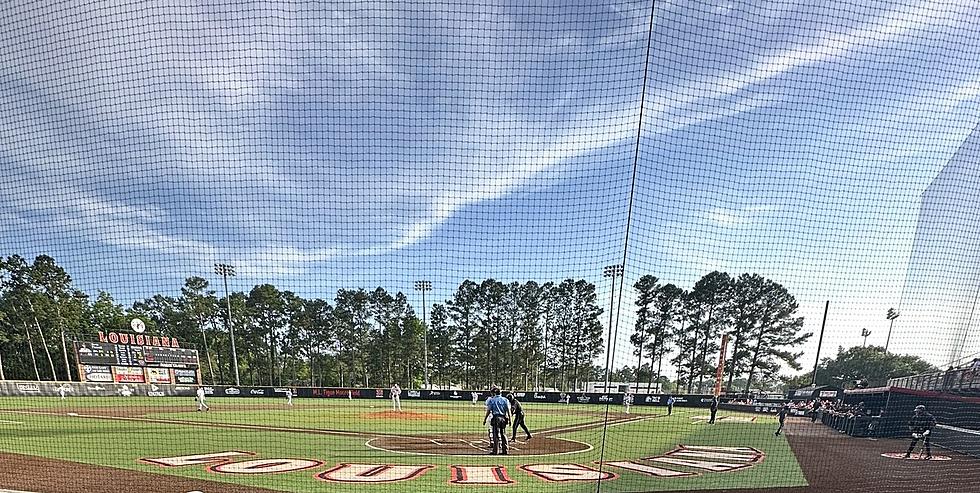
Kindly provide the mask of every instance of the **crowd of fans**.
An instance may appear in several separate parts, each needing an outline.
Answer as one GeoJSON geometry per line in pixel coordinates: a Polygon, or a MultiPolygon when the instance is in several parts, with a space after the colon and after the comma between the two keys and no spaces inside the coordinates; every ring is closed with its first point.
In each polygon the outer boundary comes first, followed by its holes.
{"type": "Polygon", "coordinates": [[[816,400],[808,404],[812,423],[819,419],[824,424],[833,428],[841,433],[859,437],[874,436],[881,417],[882,410],[866,406],[864,402],[856,404],[846,404],[842,401],[824,401],[816,400]]]}

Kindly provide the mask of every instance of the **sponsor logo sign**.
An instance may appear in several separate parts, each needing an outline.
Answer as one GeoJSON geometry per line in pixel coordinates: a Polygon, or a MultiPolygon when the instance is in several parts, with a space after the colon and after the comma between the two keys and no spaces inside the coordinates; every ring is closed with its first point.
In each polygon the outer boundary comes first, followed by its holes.
{"type": "Polygon", "coordinates": [[[514,395],[518,398],[524,398],[526,395],[526,393],[524,392],[518,392],[514,395]]]}
{"type": "Polygon", "coordinates": [[[598,399],[599,402],[609,402],[613,401],[612,397],[611,397],[608,395],[601,395],[598,399]]]}
{"type": "Polygon", "coordinates": [[[591,397],[583,395],[576,398],[576,400],[580,403],[588,403],[591,401],[591,397]]]}
{"type": "Polygon", "coordinates": [[[407,391],[407,397],[412,398],[420,398],[421,396],[421,392],[416,390],[411,390],[407,391]]]}
{"type": "Polygon", "coordinates": [[[433,397],[438,397],[442,395],[441,392],[437,391],[430,391],[429,395],[433,397]]]}
{"type": "Polygon", "coordinates": [[[106,388],[100,385],[87,385],[85,390],[92,392],[102,392],[106,391],[106,388]]]}
{"type": "Polygon", "coordinates": [[[208,386],[204,387],[205,395],[214,395],[215,392],[213,387],[206,387],[208,386]]]}
{"type": "Polygon", "coordinates": [[[547,399],[547,395],[539,393],[534,393],[533,395],[533,399],[538,400],[545,400],[547,399]]]}
{"type": "Polygon", "coordinates": [[[382,389],[376,389],[375,393],[375,397],[378,398],[384,398],[384,390],[382,389]]]}
{"type": "Polygon", "coordinates": [[[145,379],[143,369],[136,367],[115,367],[115,381],[118,383],[144,383],[145,379]]]}
{"type": "Polygon", "coordinates": [[[122,385],[118,390],[119,395],[123,396],[124,397],[129,397],[133,395],[133,390],[128,387],[128,385],[122,385]]]}
{"type": "Polygon", "coordinates": [[[266,393],[264,389],[250,389],[249,393],[252,395],[263,395],[263,397],[266,393]]]}
{"type": "Polygon", "coordinates": [[[147,383],[154,384],[168,384],[172,383],[170,370],[165,368],[146,368],[147,383]]]}
{"type": "Polygon", "coordinates": [[[94,382],[112,382],[113,378],[110,366],[88,365],[83,365],[83,372],[85,381],[94,382]]]}
{"type": "Polygon", "coordinates": [[[191,384],[197,383],[197,374],[195,370],[179,369],[174,369],[174,375],[176,383],[191,384]]]}
{"type": "Polygon", "coordinates": [[[837,396],[837,392],[835,391],[821,391],[819,394],[820,397],[825,398],[832,398],[837,396]]]}
{"type": "Polygon", "coordinates": [[[240,389],[233,387],[229,388],[224,389],[224,394],[227,395],[240,395],[241,393],[240,389]]]}
{"type": "Polygon", "coordinates": [[[451,399],[459,399],[462,397],[457,391],[453,391],[453,392],[450,396],[451,399]]]}
{"type": "Polygon", "coordinates": [[[287,388],[281,387],[275,387],[273,390],[274,393],[279,393],[284,394],[291,389],[287,388]]]}
{"type": "Polygon", "coordinates": [[[30,383],[18,383],[16,387],[17,387],[18,391],[25,393],[40,393],[40,388],[38,384],[30,383]]]}
{"type": "Polygon", "coordinates": [[[644,399],[645,404],[646,403],[660,403],[660,397],[648,396],[644,399]]]}

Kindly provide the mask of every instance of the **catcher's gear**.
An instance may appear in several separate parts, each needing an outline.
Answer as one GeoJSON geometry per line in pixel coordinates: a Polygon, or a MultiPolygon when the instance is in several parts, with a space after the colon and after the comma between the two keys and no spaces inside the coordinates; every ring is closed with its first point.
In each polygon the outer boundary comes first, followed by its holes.
{"type": "Polygon", "coordinates": [[[917,440],[922,438],[922,435],[921,435],[917,433],[913,433],[912,436],[913,438],[917,440]]]}

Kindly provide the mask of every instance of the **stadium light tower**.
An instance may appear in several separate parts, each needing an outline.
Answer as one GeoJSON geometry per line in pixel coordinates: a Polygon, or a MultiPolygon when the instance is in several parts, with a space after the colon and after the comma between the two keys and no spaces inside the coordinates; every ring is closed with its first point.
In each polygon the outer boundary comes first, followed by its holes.
{"type": "MultiPolygon", "coordinates": [[[[615,349],[613,337],[613,311],[615,296],[615,292],[616,276],[622,277],[624,270],[622,263],[604,267],[603,272],[603,277],[611,278],[611,287],[607,347],[606,374],[604,391],[608,392],[611,378],[611,369],[612,355],[615,349]]],[[[636,371],[639,372],[639,367],[636,371]]]]}
{"type": "Polygon", "coordinates": [[[893,324],[894,324],[894,320],[900,316],[900,311],[890,308],[887,312],[886,319],[890,321],[888,333],[886,340],[885,349],[885,353],[887,353],[889,347],[893,324]]]}
{"type": "Polygon", "coordinates": [[[428,339],[427,334],[428,330],[426,318],[426,310],[425,293],[432,290],[432,282],[425,280],[415,281],[415,290],[420,291],[422,295],[423,321],[423,328],[424,332],[423,339],[424,363],[424,372],[425,384],[426,390],[430,388],[428,355],[427,340],[428,339]]]}
{"type": "Polygon", "coordinates": [[[867,342],[867,337],[871,335],[871,331],[865,328],[863,328],[861,334],[863,336],[864,340],[862,347],[865,347],[867,342]]]}
{"type": "Polygon", "coordinates": [[[231,341],[232,361],[233,371],[235,379],[235,385],[240,387],[240,380],[235,339],[231,310],[230,299],[228,287],[228,277],[233,277],[236,275],[233,265],[218,263],[215,266],[215,273],[223,277],[226,297],[227,316],[226,321],[230,336],[231,341]]]}

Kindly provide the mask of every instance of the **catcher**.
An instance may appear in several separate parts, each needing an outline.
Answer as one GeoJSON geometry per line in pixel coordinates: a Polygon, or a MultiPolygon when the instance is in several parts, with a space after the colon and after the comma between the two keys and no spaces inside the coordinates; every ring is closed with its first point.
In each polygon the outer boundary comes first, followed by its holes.
{"type": "Polygon", "coordinates": [[[926,452],[926,460],[932,459],[930,438],[931,430],[936,426],[937,422],[933,415],[929,414],[924,405],[918,405],[915,409],[915,413],[909,422],[908,426],[912,434],[912,441],[904,458],[909,459],[919,440],[924,440],[924,444],[926,452]]]}

